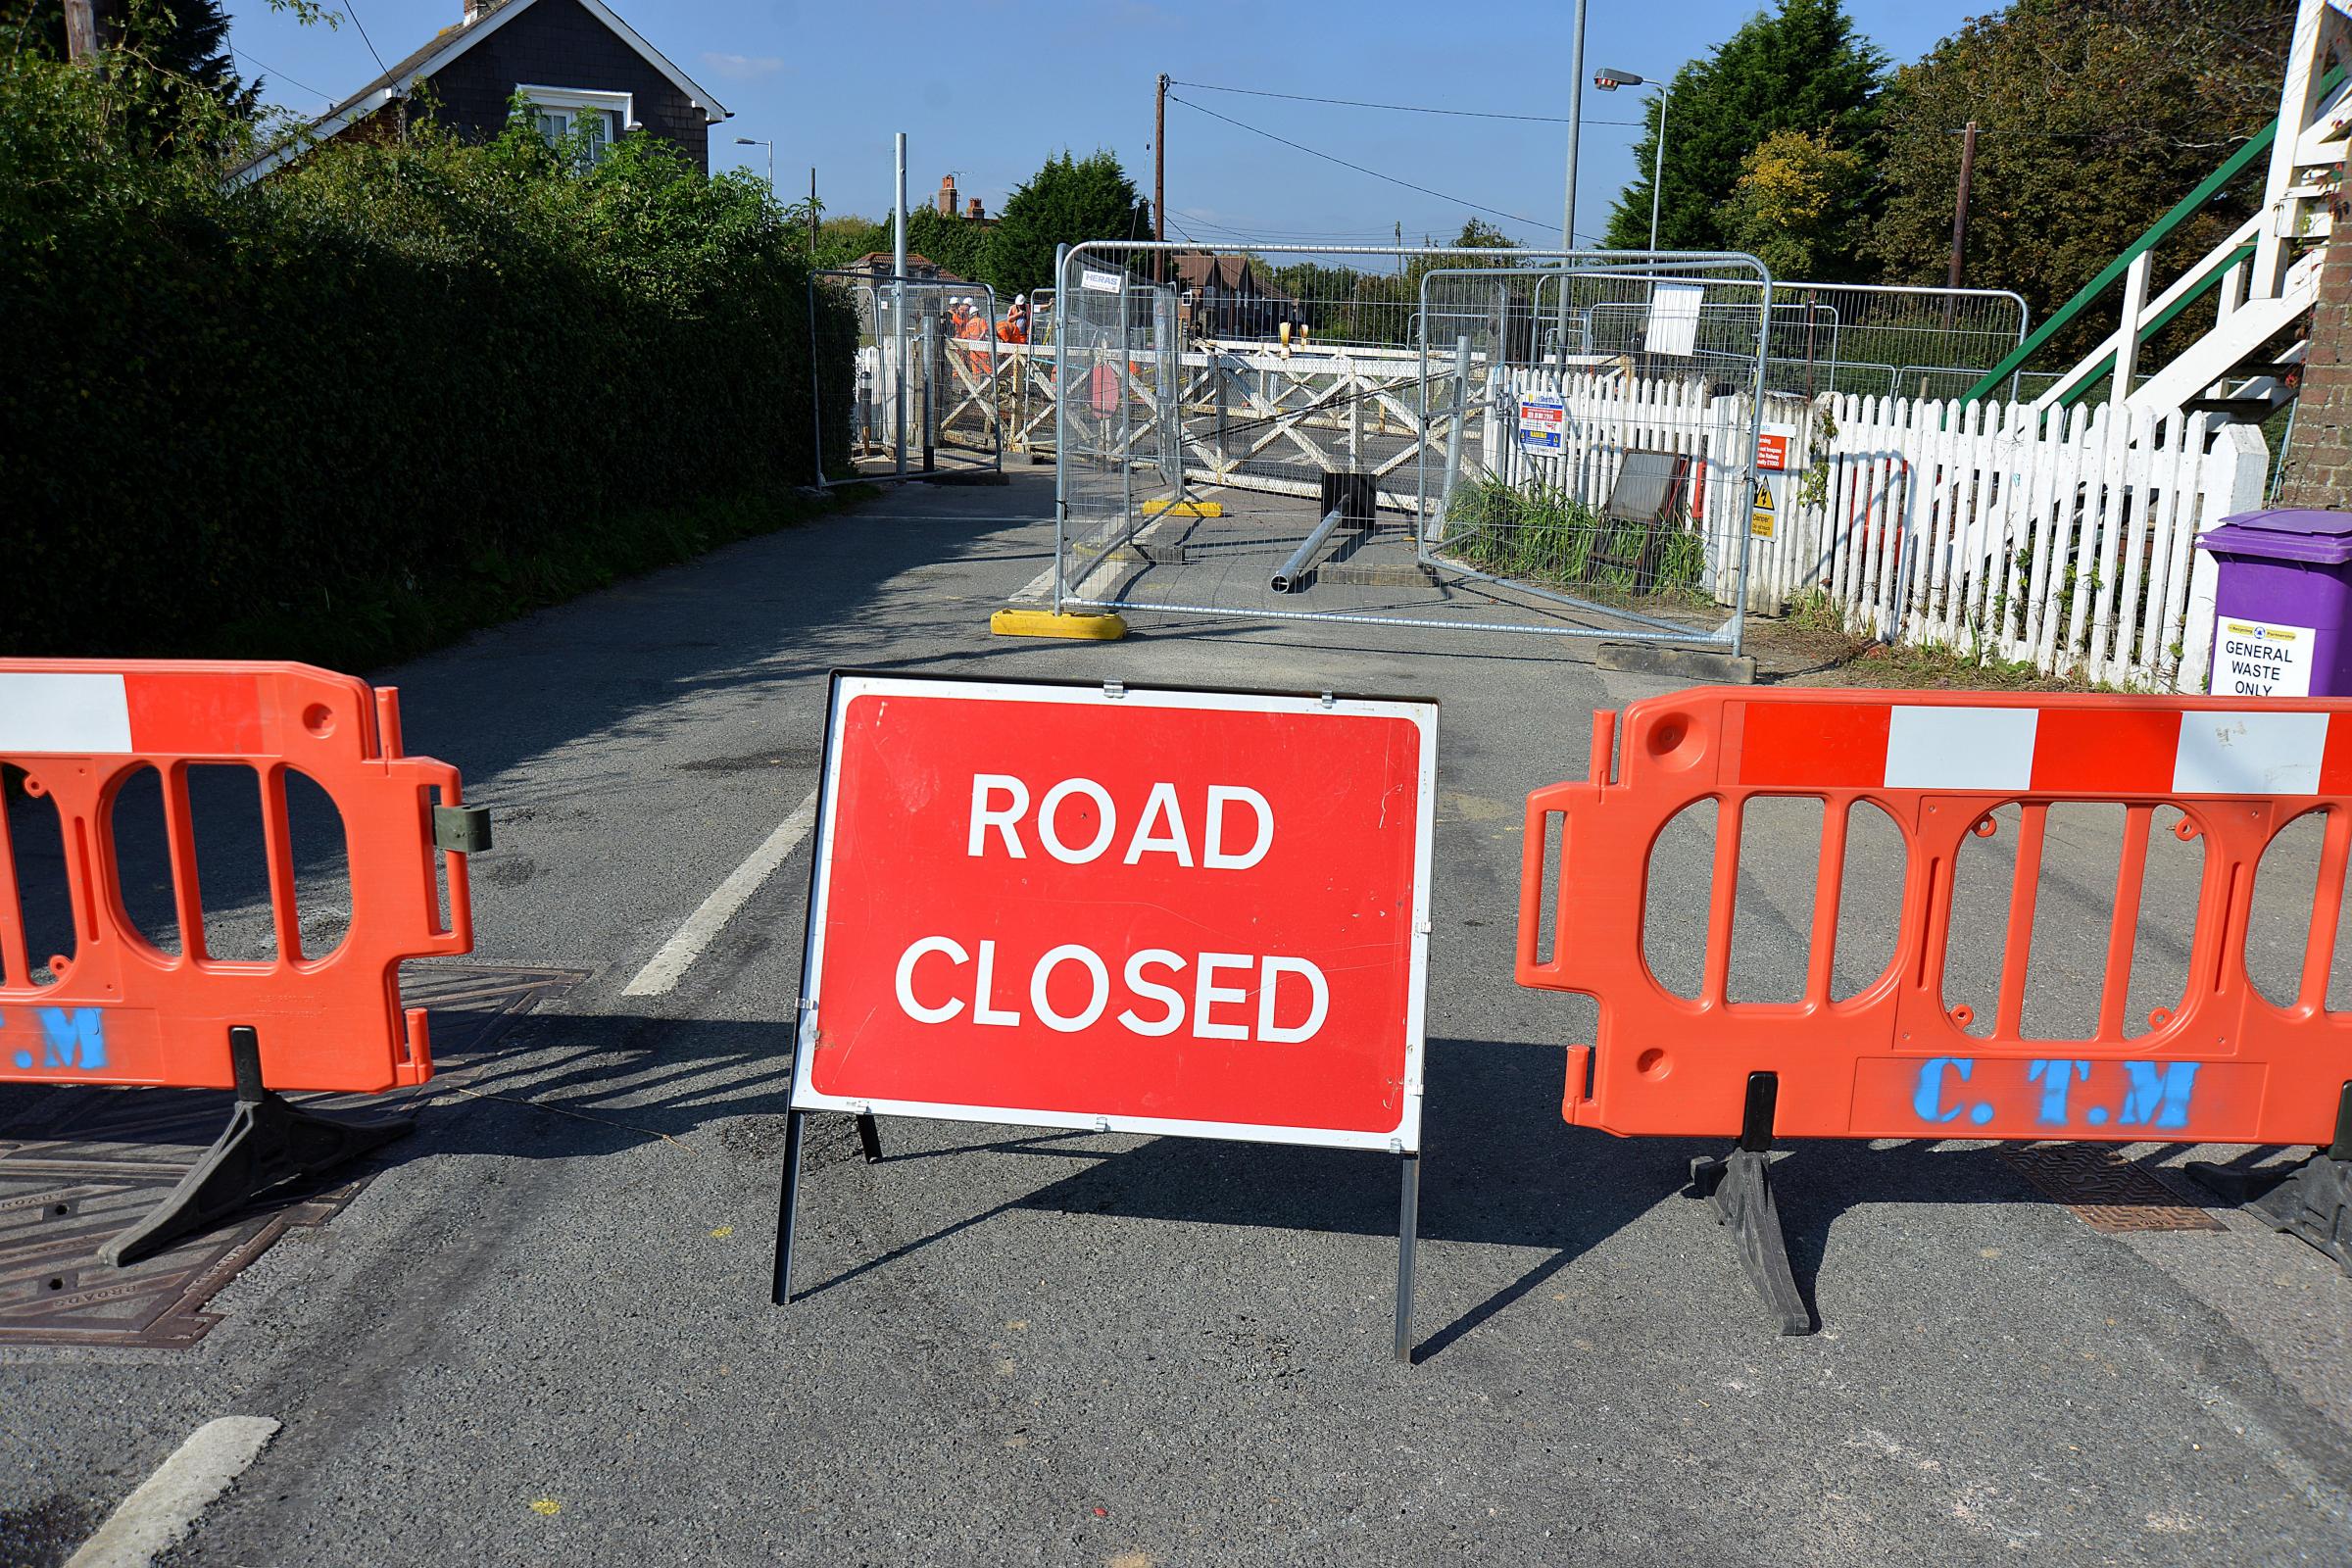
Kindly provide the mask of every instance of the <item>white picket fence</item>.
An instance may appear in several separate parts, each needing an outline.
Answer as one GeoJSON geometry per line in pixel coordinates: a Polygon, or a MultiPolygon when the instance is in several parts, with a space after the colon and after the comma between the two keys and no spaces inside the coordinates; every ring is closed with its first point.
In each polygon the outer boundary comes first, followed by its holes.
{"type": "MultiPolygon", "coordinates": [[[[1826,594],[1855,633],[2029,662],[2046,672],[2143,689],[2203,691],[2212,648],[2214,565],[2193,538],[2230,514],[2261,506],[2268,457],[2258,430],[2202,415],[2162,418],[2086,407],[2045,416],[2029,405],[1768,394],[1763,419],[1796,426],[1788,501],[1768,538],[1748,536],[1744,487],[1749,422],[1747,394],[1711,395],[1702,381],[1580,374],[1567,378],[1498,368],[1489,380],[1484,421],[1465,471],[1606,496],[1628,450],[1669,450],[1700,458],[1690,499],[1714,562],[1735,562],[1742,540],[1749,551],[1749,609],[1766,612],[1826,594]],[[1568,414],[1564,453],[1534,458],[1515,452],[1509,427],[1516,394],[1537,389],[1561,392],[1568,414]]],[[[1728,603],[1728,576],[1710,586],[1728,603]]]]}
{"type": "Polygon", "coordinates": [[[2214,565],[2192,541],[2227,515],[2261,506],[2268,457],[2258,431],[2201,415],[2165,418],[2083,406],[2046,420],[2032,406],[1843,397],[1821,399],[1798,416],[1802,445],[1820,476],[1794,483],[1803,502],[1771,540],[1754,540],[1750,583],[1785,601],[1822,591],[1843,610],[1850,629],[1888,640],[1939,644],[2107,683],[2156,690],[2203,690],[2212,646],[2214,565]]]}

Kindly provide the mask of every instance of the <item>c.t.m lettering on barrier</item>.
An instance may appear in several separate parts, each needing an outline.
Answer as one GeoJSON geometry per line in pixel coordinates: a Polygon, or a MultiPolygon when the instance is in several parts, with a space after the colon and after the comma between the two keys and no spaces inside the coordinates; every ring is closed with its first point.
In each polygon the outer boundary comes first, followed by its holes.
{"type": "Polygon", "coordinates": [[[28,1010],[35,1032],[9,1029],[10,1017],[0,1011],[0,1038],[10,1042],[7,1062],[20,1072],[31,1074],[80,1074],[104,1071],[108,1065],[105,1010],[97,1007],[35,1007],[28,1010]]]}
{"type": "Polygon", "coordinates": [[[1919,1130],[1960,1137],[2019,1138],[2112,1137],[2129,1130],[2153,1134],[2193,1134],[2198,1114],[2200,1073],[2211,1073],[2214,1065],[2192,1061],[1936,1056],[1917,1064],[1908,1102],[1919,1130]]]}

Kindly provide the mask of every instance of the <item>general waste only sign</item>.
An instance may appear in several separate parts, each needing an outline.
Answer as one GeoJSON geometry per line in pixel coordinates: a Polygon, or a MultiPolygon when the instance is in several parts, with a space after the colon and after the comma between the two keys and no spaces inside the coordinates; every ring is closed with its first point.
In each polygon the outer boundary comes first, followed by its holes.
{"type": "Polygon", "coordinates": [[[1410,1152],[1418,1149],[1437,708],[1425,702],[950,680],[842,673],[833,684],[793,1107],[1179,1134],[1410,1152]]]}
{"type": "Polygon", "coordinates": [[[2282,697],[2309,697],[2317,629],[2310,627],[2220,617],[2217,628],[2212,692],[2216,695],[2282,697]]]}

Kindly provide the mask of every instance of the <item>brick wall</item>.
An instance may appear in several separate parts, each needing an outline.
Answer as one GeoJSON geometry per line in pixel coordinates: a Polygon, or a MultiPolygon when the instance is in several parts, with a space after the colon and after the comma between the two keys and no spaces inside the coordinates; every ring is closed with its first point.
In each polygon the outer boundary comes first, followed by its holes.
{"type": "Polygon", "coordinates": [[[2341,189],[2331,205],[2331,224],[2317,301],[2310,319],[2309,344],[2293,427],[2282,466],[2279,504],[2287,508],[2352,509],[2352,202],[2341,189]]]}
{"type": "Polygon", "coordinates": [[[430,78],[439,102],[438,118],[467,135],[487,139],[504,127],[509,101],[518,84],[633,94],[635,119],[650,132],[675,143],[699,171],[709,171],[709,128],[704,112],[663,75],[574,0],[540,0],[430,78]]]}

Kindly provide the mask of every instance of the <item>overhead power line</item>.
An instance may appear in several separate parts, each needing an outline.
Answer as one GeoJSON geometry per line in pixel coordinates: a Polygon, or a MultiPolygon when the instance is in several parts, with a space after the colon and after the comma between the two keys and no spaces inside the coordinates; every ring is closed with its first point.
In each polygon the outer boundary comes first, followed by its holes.
{"type": "Polygon", "coordinates": [[[376,50],[356,9],[356,0],[346,0],[345,9],[378,68],[379,74],[389,75],[389,70],[376,50]]]}
{"type": "MultiPolygon", "coordinates": [[[[1547,116],[1397,104],[1280,92],[1171,79],[1171,85],[1183,85],[1201,90],[1328,105],[1409,113],[1556,124],[1570,123],[1566,117],[1547,116]]],[[[1632,126],[1645,126],[1647,122],[1587,119],[1582,123],[1632,126]]]]}
{"type": "Polygon", "coordinates": [[[1548,226],[1539,220],[1428,187],[1330,154],[1181,98],[1171,92],[1170,100],[1230,124],[1325,161],[1393,184],[1539,229],[1548,226]]]}
{"type": "Polygon", "coordinates": [[[262,73],[267,76],[303,90],[331,103],[331,97],[282,72],[277,71],[246,52],[232,46],[231,52],[248,66],[262,73]]]}

